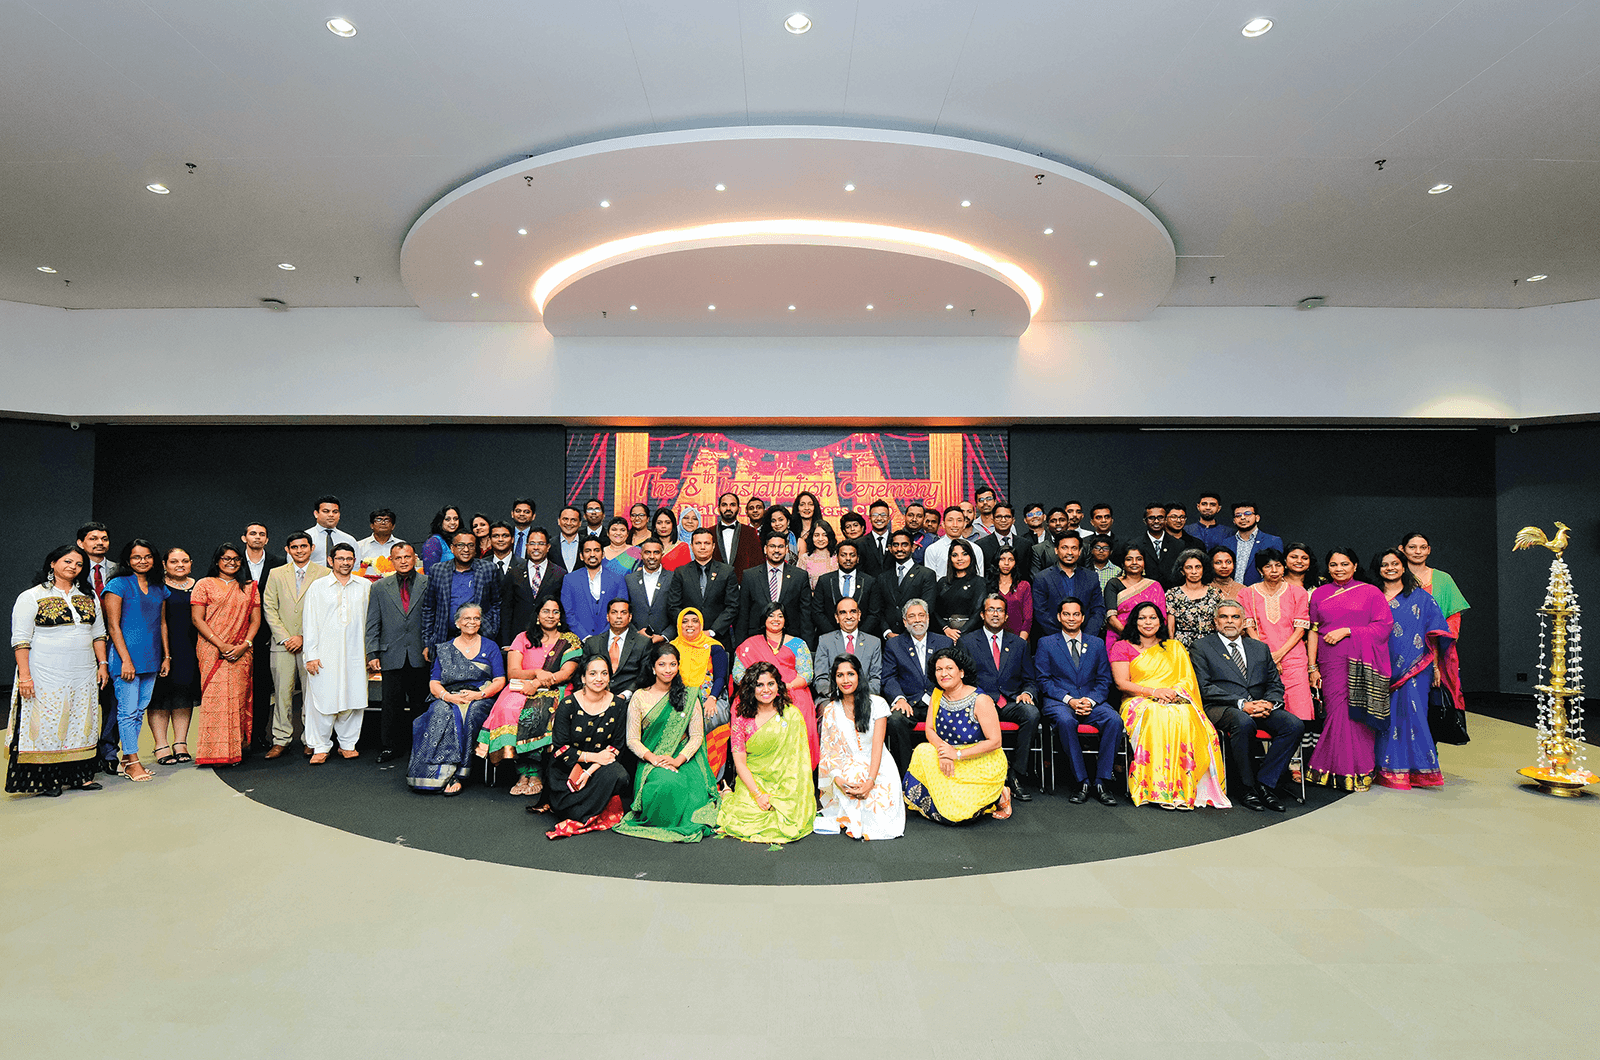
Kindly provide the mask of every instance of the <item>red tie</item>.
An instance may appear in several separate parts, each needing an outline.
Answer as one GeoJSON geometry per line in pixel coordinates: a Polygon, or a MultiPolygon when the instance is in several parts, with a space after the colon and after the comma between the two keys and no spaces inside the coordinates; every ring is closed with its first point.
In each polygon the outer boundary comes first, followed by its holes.
{"type": "Polygon", "coordinates": [[[846,649],[847,653],[854,654],[854,633],[848,633],[846,639],[846,649]]]}
{"type": "Polygon", "coordinates": [[[102,566],[99,562],[94,565],[94,587],[97,596],[103,593],[104,586],[103,581],[102,566]]]}
{"type": "Polygon", "coordinates": [[[409,579],[403,577],[400,581],[400,592],[403,611],[409,611],[410,607],[410,596],[409,579]]]}
{"type": "Polygon", "coordinates": [[[992,650],[995,666],[997,671],[999,670],[1001,653],[999,634],[991,634],[991,640],[992,650]]]}

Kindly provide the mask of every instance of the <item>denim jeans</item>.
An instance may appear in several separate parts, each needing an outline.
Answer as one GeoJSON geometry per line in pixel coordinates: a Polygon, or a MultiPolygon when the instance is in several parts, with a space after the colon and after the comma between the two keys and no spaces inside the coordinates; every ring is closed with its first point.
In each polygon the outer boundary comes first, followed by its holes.
{"type": "Polygon", "coordinates": [[[126,755],[137,754],[140,734],[146,710],[151,699],[157,677],[155,673],[137,675],[132,681],[127,681],[118,676],[113,678],[112,685],[116,697],[117,707],[116,713],[122,753],[126,755]]]}

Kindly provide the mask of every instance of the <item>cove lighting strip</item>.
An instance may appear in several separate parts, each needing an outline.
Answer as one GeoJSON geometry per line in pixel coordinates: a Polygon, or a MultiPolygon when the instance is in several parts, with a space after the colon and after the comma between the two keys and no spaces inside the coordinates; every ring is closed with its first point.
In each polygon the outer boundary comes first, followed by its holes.
{"type": "Polygon", "coordinates": [[[649,252],[662,252],[699,246],[805,243],[808,239],[821,239],[840,245],[877,249],[912,248],[966,261],[1004,277],[1028,300],[1030,320],[1038,311],[1043,301],[1043,287],[1021,268],[951,237],[885,225],[857,222],[790,219],[715,223],[638,235],[603,243],[565,259],[546,270],[533,285],[533,299],[541,314],[551,297],[574,279],[625,260],[649,256],[649,252]]]}

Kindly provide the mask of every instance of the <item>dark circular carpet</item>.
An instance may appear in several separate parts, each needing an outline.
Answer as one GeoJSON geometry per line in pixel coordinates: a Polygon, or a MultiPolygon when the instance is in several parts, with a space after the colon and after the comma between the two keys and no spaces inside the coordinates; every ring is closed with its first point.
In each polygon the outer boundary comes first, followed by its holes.
{"type": "Polygon", "coordinates": [[[1223,839],[1278,824],[1330,804],[1342,795],[1325,788],[1310,788],[1304,807],[1286,799],[1288,813],[1254,812],[1244,808],[1171,812],[1149,805],[1135,809],[1118,790],[1120,806],[1070,805],[1063,789],[1018,804],[1012,819],[948,827],[908,814],[906,835],[893,841],[861,842],[838,836],[814,836],[778,849],[718,837],[691,844],[665,844],[604,832],[551,841],[544,834],[555,822],[548,814],[526,814],[527,799],[506,794],[513,770],[502,768],[496,789],[483,786],[481,766],[460,797],[414,794],[404,783],[404,759],[378,767],[370,750],[355,760],[330,759],[324,766],[310,767],[298,749],[271,762],[257,756],[217,774],[232,787],[264,805],[368,838],[463,858],[572,873],[677,882],[752,885],[832,885],[942,878],[1106,860],[1223,839]]]}

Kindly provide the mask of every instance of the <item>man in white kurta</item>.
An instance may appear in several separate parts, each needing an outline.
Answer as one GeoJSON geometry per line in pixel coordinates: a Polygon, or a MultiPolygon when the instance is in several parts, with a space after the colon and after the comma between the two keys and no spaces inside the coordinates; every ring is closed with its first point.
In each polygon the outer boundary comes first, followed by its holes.
{"type": "Polygon", "coordinates": [[[341,758],[356,758],[363,710],[367,703],[367,673],[365,653],[365,626],[371,582],[352,575],[356,561],[354,548],[341,542],[335,545],[331,561],[332,575],[313,582],[305,593],[302,626],[307,677],[304,704],[306,741],[312,750],[311,764],[325,763],[337,737],[341,758]]]}

